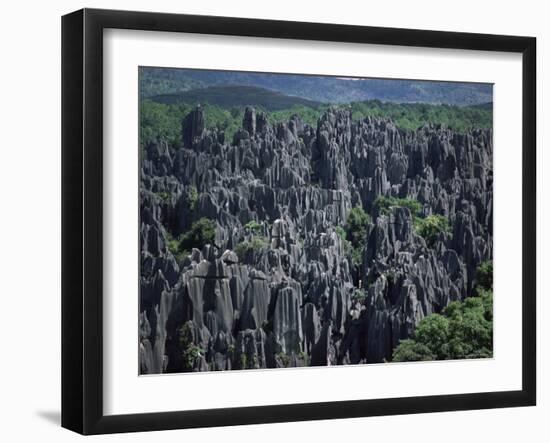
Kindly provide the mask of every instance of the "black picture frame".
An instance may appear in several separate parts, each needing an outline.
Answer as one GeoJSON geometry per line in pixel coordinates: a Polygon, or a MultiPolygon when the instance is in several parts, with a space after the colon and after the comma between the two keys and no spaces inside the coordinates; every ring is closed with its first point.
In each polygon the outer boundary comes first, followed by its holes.
{"type": "Polygon", "coordinates": [[[296,421],[524,406],[536,405],[536,82],[536,38],[523,37],[295,22],[157,13],[83,9],[64,16],[62,20],[62,426],[83,434],[94,434],[296,421]],[[508,52],[522,54],[523,73],[522,124],[523,223],[522,282],[522,389],[515,391],[461,394],[278,405],[105,416],[103,412],[103,338],[102,333],[103,199],[103,147],[103,30],[108,28],[292,39],[508,52]]]}

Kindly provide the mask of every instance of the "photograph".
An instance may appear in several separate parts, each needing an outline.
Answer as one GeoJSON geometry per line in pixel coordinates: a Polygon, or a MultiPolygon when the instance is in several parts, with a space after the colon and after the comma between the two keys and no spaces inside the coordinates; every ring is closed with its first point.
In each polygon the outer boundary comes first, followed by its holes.
{"type": "Polygon", "coordinates": [[[544,2],[499,3],[468,0],[446,7],[434,0],[379,2],[323,2],[223,0],[192,2],[30,0],[4,3],[2,27],[2,110],[2,273],[3,315],[0,442],[74,443],[92,435],[92,443],[175,443],[196,442],[327,443],[366,439],[391,443],[538,443],[550,435],[550,384],[543,378],[550,370],[549,279],[544,278],[550,260],[550,156],[543,153],[544,122],[550,122],[550,87],[540,87],[550,74],[550,28],[544,2]]]}
{"type": "Polygon", "coordinates": [[[139,241],[139,350],[139,375],[215,371],[273,369],[493,358],[493,84],[423,79],[364,78],[287,73],[229,71],[139,66],[139,241]]]}

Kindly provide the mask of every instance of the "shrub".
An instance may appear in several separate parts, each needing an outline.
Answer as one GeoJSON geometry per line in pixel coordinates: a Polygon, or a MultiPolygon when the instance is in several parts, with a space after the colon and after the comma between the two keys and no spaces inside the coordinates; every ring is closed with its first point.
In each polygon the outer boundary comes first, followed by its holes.
{"type": "Polygon", "coordinates": [[[430,215],[425,218],[419,218],[415,220],[415,229],[417,233],[425,239],[428,246],[433,247],[438,238],[441,233],[446,233],[450,231],[449,223],[447,218],[438,214],[430,215]]]}
{"type": "Polygon", "coordinates": [[[165,230],[166,244],[166,245],[168,249],[176,259],[179,262],[183,259],[186,253],[185,251],[180,251],[179,247],[180,243],[178,239],[174,239],[171,233],[167,230],[165,230]]]}
{"type": "Polygon", "coordinates": [[[188,205],[191,210],[191,211],[195,211],[197,206],[198,200],[199,195],[196,187],[195,186],[191,186],[187,194],[187,199],[188,205]]]}
{"type": "Polygon", "coordinates": [[[352,256],[352,262],[354,262],[354,257],[353,259],[354,252],[350,241],[348,241],[346,237],[347,237],[346,231],[340,226],[336,226],[335,231],[339,238],[341,239],[344,255],[348,256],[352,256]]]}
{"type": "Polygon", "coordinates": [[[194,223],[192,225],[190,230],[180,236],[172,246],[169,245],[170,250],[175,249],[177,255],[184,254],[194,248],[201,249],[207,244],[213,244],[215,240],[216,228],[216,223],[209,219],[203,217],[194,223]]]}
{"type": "Polygon", "coordinates": [[[436,356],[432,353],[429,347],[423,344],[411,339],[407,339],[401,341],[399,345],[395,350],[393,356],[393,361],[403,362],[408,361],[422,361],[435,360],[436,356]]]}
{"type": "Polygon", "coordinates": [[[251,241],[244,241],[235,246],[234,251],[238,256],[240,261],[245,261],[246,257],[252,252],[256,253],[267,247],[267,243],[264,238],[255,238],[251,241]]]}
{"type": "Polygon", "coordinates": [[[184,254],[181,253],[183,252],[179,250],[179,244],[178,240],[174,239],[170,239],[167,241],[167,245],[168,249],[176,259],[178,262],[184,258],[184,254]]]}
{"type": "Polygon", "coordinates": [[[178,339],[176,343],[177,348],[180,353],[182,360],[182,366],[184,370],[189,371],[194,369],[197,358],[201,357],[205,352],[202,348],[193,342],[193,329],[192,322],[186,322],[178,330],[178,339]]]}
{"type": "Polygon", "coordinates": [[[367,291],[366,291],[362,289],[355,289],[351,297],[352,301],[355,302],[364,303],[367,297],[367,291]]]}
{"type": "Polygon", "coordinates": [[[302,351],[301,350],[298,354],[298,358],[302,360],[305,366],[309,366],[310,362],[310,360],[309,356],[306,352],[302,351]]]}
{"type": "MultiPolygon", "coordinates": [[[[368,227],[371,222],[371,217],[360,207],[358,206],[351,209],[348,215],[346,224],[344,228],[345,236],[346,240],[350,242],[352,263],[355,265],[359,265],[362,261],[363,251],[367,241],[368,227]]],[[[342,236],[342,232],[340,227],[336,227],[336,231],[339,236],[342,236]]]]}
{"type": "Polygon", "coordinates": [[[204,352],[199,346],[192,344],[183,351],[182,356],[182,360],[184,368],[191,370],[194,368],[196,360],[201,357],[204,352]]]}
{"type": "Polygon", "coordinates": [[[475,278],[479,289],[488,290],[493,290],[493,265],[492,261],[486,261],[481,263],[478,267],[476,271],[476,276],[475,278]]]}
{"type": "Polygon", "coordinates": [[[335,229],[336,234],[343,240],[346,240],[346,234],[345,230],[341,226],[337,226],[335,229]]]}
{"type": "Polygon", "coordinates": [[[492,338],[493,334],[492,311],[492,293],[488,292],[484,296],[478,297],[469,297],[462,303],[456,302],[452,303],[445,309],[444,313],[449,319],[449,327],[453,334],[450,338],[448,345],[448,358],[458,359],[465,358],[492,357],[492,338]]]}
{"type": "Polygon", "coordinates": [[[387,197],[385,196],[379,196],[374,202],[374,207],[377,208],[379,213],[383,215],[388,215],[392,208],[397,207],[403,207],[408,208],[413,216],[421,216],[422,206],[417,200],[406,198],[387,197]]]}
{"type": "Polygon", "coordinates": [[[281,363],[282,363],[283,367],[289,367],[290,363],[290,357],[286,354],[282,352],[275,354],[277,360],[278,358],[281,363]]]}
{"type": "Polygon", "coordinates": [[[368,229],[368,225],[369,225],[371,221],[370,217],[361,207],[357,206],[357,207],[352,208],[348,215],[348,216],[345,228],[346,234],[347,239],[352,242],[352,245],[360,244],[365,242],[368,229]]]}
{"type": "Polygon", "coordinates": [[[412,338],[400,342],[393,352],[393,361],[443,360],[450,359],[479,358],[492,357],[493,339],[493,318],[492,291],[482,291],[480,296],[467,298],[462,302],[452,302],[443,310],[442,314],[431,314],[419,322],[412,338]]]}
{"type": "Polygon", "coordinates": [[[248,361],[247,362],[247,357],[245,353],[242,353],[240,356],[240,369],[247,369],[248,361]]]}
{"type": "Polygon", "coordinates": [[[167,192],[158,192],[154,194],[164,203],[168,203],[170,200],[171,195],[167,192]]]}
{"type": "Polygon", "coordinates": [[[428,247],[433,247],[440,233],[451,231],[447,217],[438,214],[430,215],[424,218],[422,215],[422,205],[415,199],[380,196],[374,201],[374,206],[381,215],[388,215],[393,208],[398,207],[408,208],[411,212],[414,226],[416,233],[422,236],[426,240],[428,247]]]}
{"type": "Polygon", "coordinates": [[[423,319],[418,325],[415,332],[415,338],[417,342],[427,346],[436,357],[436,359],[443,359],[447,356],[448,352],[447,348],[449,339],[449,319],[439,314],[432,314],[423,319]]]}
{"type": "Polygon", "coordinates": [[[397,282],[397,278],[398,278],[397,274],[394,269],[389,269],[385,274],[385,276],[388,282],[392,284],[396,284],[397,282]]]}
{"type": "Polygon", "coordinates": [[[253,233],[257,233],[261,231],[262,225],[256,221],[254,220],[252,220],[248,222],[244,227],[253,233]]]}
{"type": "Polygon", "coordinates": [[[361,265],[363,260],[363,256],[364,246],[362,247],[352,247],[351,250],[351,254],[352,264],[357,266],[361,265]]]}

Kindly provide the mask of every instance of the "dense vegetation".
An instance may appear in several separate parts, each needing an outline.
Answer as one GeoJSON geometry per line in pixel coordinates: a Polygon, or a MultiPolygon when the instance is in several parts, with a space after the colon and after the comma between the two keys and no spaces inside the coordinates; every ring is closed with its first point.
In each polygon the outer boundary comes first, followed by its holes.
{"type": "Polygon", "coordinates": [[[234,249],[240,261],[247,262],[251,254],[258,252],[267,247],[267,241],[262,237],[257,237],[249,241],[244,241],[236,245],[234,249]]]}
{"type": "Polygon", "coordinates": [[[457,132],[464,132],[474,127],[479,128],[488,128],[492,127],[492,107],[470,106],[464,107],[445,105],[433,105],[421,103],[399,103],[382,102],[378,100],[352,103],[351,108],[355,119],[360,119],[367,116],[382,117],[388,117],[392,119],[398,127],[404,129],[415,130],[425,124],[442,124],[457,132]]]}
{"type": "Polygon", "coordinates": [[[372,218],[360,206],[356,207],[352,208],[348,215],[346,224],[343,228],[337,227],[336,232],[345,242],[345,246],[351,254],[353,265],[359,265],[362,261],[362,257],[367,240],[368,228],[372,218]]]}
{"type": "MultiPolygon", "coordinates": [[[[231,94],[230,99],[219,93],[224,100],[222,104],[212,98],[213,103],[209,102],[209,96],[198,94],[197,90],[178,95],[164,96],[163,103],[150,99],[142,100],[140,106],[140,142],[142,146],[161,138],[174,145],[179,145],[181,141],[181,121],[193,108],[199,102],[205,109],[206,127],[217,128],[225,132],[226,140],[231,140],[235,132],[241,125],[245,104],[255,103],[257,108],[267,112],[270,123],[286,121],[294,114],[299,115],[305,123],[315,126],[319,118],[326,110],[329,105],[312,104],[305,106],[303,99],[271,93],[263,96],[256,96],[253,90],[257,92],[257,88],[247,88],[247,94],[231,94]],[[183,101],[182,97],[188,97],[187,101],[183,101]]],[[[480,106],[463,107],[443,105],[384,103],[378,100],[357,102],[346,105],[351,107],[353,119],[358,120],[370,116],[391,118],[399,128],[406,130],[415,130],[425,124],[442,124],[458,132],[463,132],[474,127],[481,128],[492,128],[492,108],[480,106]]]]}
{"type": "Polygon", "coordinates": [[[493,305],[492,282],[492,262],[486,262],[478,266],[476,296],[468,297],[462,302],[455,301],[451,303],[439,314],[432,314],[424,318],[417,326],[412,338],[400,341],[393,354],[393,361],[447,360],[454,359],[492,357],[493,341],[493,305]]]}
{"type": "MultiPolygon", "coordinates": [[[[194,108],[194,104],[163,104],[154,102],[150,100],[143,100],[140,104],[140,145],[145,146],[160,139],[164,140],[170,144],[177,147],[181,144],[181,123],[185,116],[194,108]]],[[[204,104],[206,124],[209,128],[215,128],[225,131],[228,141],[232,139],[233,135],[241,125],[242,121],[242,110],[238,108],[226,109],[216,106],[212,106],[208,104],[204,104]]]]}
{"type": "Polygon", "coordinates": [[[428,246],[433,247],[441,233],[448,233],[450,230],[449,222],[447,218],[438,214],[428,215],[426,218],[419,218],[415,219],[415,231],[425,239],[428,246]]]}
{"type": "Polygon", "coordinates": [[[379,196],[374,203],[374,208],[380,215],[388,215],[393,207],[401,207],[408,208],[412,214],[415,232],[424,238],[429,247],[433,247],[435,243],[441,234],[450,232],[449,220],[441,214],[432,214],[425,217],[422,212],[422,205],[414,199],[379,196]]]}
{"type": "Polygon", "coordinates": [[[476,276],[476,280],[478,284],[478,288],[482,290],[491,291],[493,290],[493,265],[492,261],[486,261],[481,264],[477,269],[476,276]]]}
{"type": "Polygon", "coordinates": [[[395,207],[404,207],[410,210],[413,217],[417,217],[421,215],[422,205],[417,201],[413,199],[382,196],[378,196],[374,203],[374,207],[378,212],[380,214],[384,215],[388,215],[391,209],[395,207]]]}
{"type": "Polygon", "coordinates": [[[213,221],[204,217],[193,223],[190,230],[182,234],[176,239],[171,238],[168,242],[168,247],[177,258],[181,258],[190,252],[193,248],[202,249],[207,244],[214,244],[216,229],[216,223],[213,221]]]}

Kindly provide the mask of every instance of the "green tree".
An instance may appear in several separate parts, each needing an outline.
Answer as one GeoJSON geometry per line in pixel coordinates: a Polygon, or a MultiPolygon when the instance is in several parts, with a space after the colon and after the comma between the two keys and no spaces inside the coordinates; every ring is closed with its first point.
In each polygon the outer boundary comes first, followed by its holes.
{"type": "Polygon", "coordinates": [[[182,253],[187,252],[194,248],[201,249],[207,244],[214,244],[216,231],[216,223],[204,217],[192,224],[191,229],[179,237],[177,249],[178,253],[182,253]]]}
{"type": "Polygon", "coordinates": [[[268,120],[271,124],[275,124],[281,122],[288,122],[290,118],[294,115],[298,115],[303,122],[315,127],[319,118],[320,118],[325,109],[316,107],[312,107],[301,105],[295,105],[290,108],[278,111],[275,111],[268,114],[268,120]]]}
{"type": "Polygon", "coordinates": [[[352,294],[351,298],[353,302],[357,302],[361,304],[365,304],[368,295],[367,291],[362,289],[355,289],[352,294]]]}
{"type": "Polygon", "coordinates": [[[188,371],[193,370],[196,362],[200,357],[204,355],[204,352],[202,348],[194,344],[190,344],[182,353],[182,362],[184,371],[188,371]]]}
{"type": "Polygon", "coordinates": [[[147,99],[140,102],[139,111],[140,128],[139,135],[139,142],[141,147],[145,147],[149,144],[160,140],[164,140],[172,146],[178,146],[181,140],[181,121],[186,114],[192,109],[190,105],[181,104],[175,105],[168,105],[157,103],[147,99]]]}
{"type": "Polygon", "coordinates": [[[389,196],[379,196],[374,202],[374,207],[377,208],[379,213],[383,215],[388,215],[391,210],[396,207],[404,207],[409,209],[414,217],[420,216],[422,211],[422,205],[417,201],[413,199],[407,198],[398,198],[389,196]]]}
{"type": "Polygon", "coordinates": [[[261,231],[262,225],[255,220],[250,220],[244,227],[247,229],[252,233],[255,234],[259,233],[261,231]]]}
{"type": "Polygon", "coordinates": [[[412,337],[406,340],[402,340],[394,350],[392,361],[399,361],[438,360],[492,357],[493,341],[493,307],[491,291],[482,291],[480,296],[466,298],[463,302],[452,302],[443,310],[442,314],[431,314],[420,321],[412,337]]]}
{"type": "Polygon", "coordinates": [[[480,264],[476,271],[476,281],[479,288],[486,290],[493,290],[493,261],[485,261],[480,264]]]}
{"type": "Polygon", "coordinates": [[[406,130],[415,130],[426,124],[442,124],[458,132],[465,132],[474,128],[492,128],[492,106],[456,106],[444,104],[440,105],[431,104],[382,102],[378,100],[350,103],[354,119],[362,119],[368,116],[391,118],[399,128],[406,130]]]}
{"type": "Polygon", "coordinates": [[[445,359],[448,354],[448,350],[447,348],[450,335],[450,330],[449,319],[442,315],[438,314],[432,314],[423,319],[418,325],[415,332],[415,340],[429,348],[431,352],[435,355],[436,359],[445,359]]]}
{"type": "Polygon", "coordinates": [[[155,195],[164,203],[169,203],[171,199],[171,194],[167,192],[161,191],[163,192],[156,192],[155,195]]]}
{"type": "Polygon", "coordinates": [[[196,187],[195,186],[191,186],[188,191],[187,196],[187,200],[189,207],[191,211],[195,211],[197,206],[199,195],[196,187]]]}
{"type": "Polygon", "coordinates": [[[356,206],[350,210],[347,220],[345,229],[348,239],[354,244],[358,244],[365,240],[366,235],[368,230],[368,226],[371,221],[370,217],[360,206],[356,206]]]}
{"type": "Polygon", "coordinates": [[[256,237],[249,241],[244,241],[236,245],[234,249],[235,252],[239,258],[240,261],[246,261],[247,257],[252,253],[257,253],[266,248],[267,247],[267,243],[265,239],[260,237],[256,237]]]}
{"type": "MultiPolygon", "coordinates": [[[[426,124],[443,124],[458,132],[464,132],[473,128],[492,128],[492,106],[467,106],[463,107],[444,105],[382,103],[379,99],[370,101],[356,102],[346,106],[351,109],[354,120],[361,120],[368,116],[391,118],[398,127],[405,130],[415,130],[426,124]]],[[[176,147],[181,144],[181,121],[199,101],[191,98],[187,102],[167,103],[160,103],[146,97],[151,94],[141,94],[139,114],[140,118],[140,136],[139,143],[142,148],[161,139],[176,147]]],[[[208,129],[215,128],[225,133],[225,140],[233,140],[233,136],[240,127],[244,108],[230,103],[214,105],[208,103],[208,97],[201,97],[201,104],[205,112],[205,124],[208,129]]],[[[286,108],[266,113],[270,124],[288,121],[292,115],[299,115],[304,122],[315,127],[319,118],[327,109],[328,105],[309,106],[301,104],[290,105],[286,108]]],[[[151,89],[170,90],[173,86],[170,79],[166,79],[166,85],[153,85],[149,79],[148,85],[151,89]]],[[[266,110],[257,105],[258,110],[266,110]]]]}
{"type": "Polygon", "coordinates": [[[429,347],[423,344],[411,339],[407,339],[401,341],[398,347],[394,351],[392,360],[397,362],[414,361],[424,361],[435,360],[436,356],[432,352],[429,347]]]}
{"type": "Polygon", "coordinates": [[[479,297],[469,297],[462,303],[455,302],[450,304],[444,311],[445,315],[449,318],[449,330],[453,332],[449,339],[448,348],[448,358],[456,359],[482,357],[492,357],[492,333],[493,329],[492,316],[492,293],[487,293],[479,297]]]}
{"type": "MultiPolygon", "coordinates": [[[[352,260],[353,264],[357,265],[361,263],[363,253],[367,240],[368,228],[371,221],[370,217],[359,205],[350,210],[346,223],[343,229],[345,232],[346,240],[350,242],[352,260]]],[[[342,231],[337,228],[335,232],[341,237],[342,231]]]]}
{"type": "Polygon", "coordinates": [[[447,218],[438,214],[430,215],[425,218],[417,218],[414,223],[416,232],[425,239],[429,247],[433,247],[438,238],[441,233],[446,233],[450,231],[449,223],[447,218]]]}
{"type": "Polygon", "coordinates": [[[346,240],[346,231],[340,226],[336,226],[335,231],[339,237],[343,240],[346,240]]]}
{"type": "Polygon", "coordinates": [[[188,321],[177,329],[177,339],[174,343],[177,351],[181,357],[182,371],[188,372],[193,370],[198,359],[206,354],[203,348],[194,342],[194,327],[192,321],[188,321]]]}
{"type": "Polygon", "coordinates": [[[374,207],[381,215],[388,215],[393,208],[400,207],[408,208],[411,213],[415,230],[417,234],[421,235],[426,241],[429,247],[433,247],[438,238],[439,234],[451,231],[447,217],[438,214],[430,215],[426,217],[422,217],[422,205],[414,199],[379,196],[374,203],[374,207]]]}

